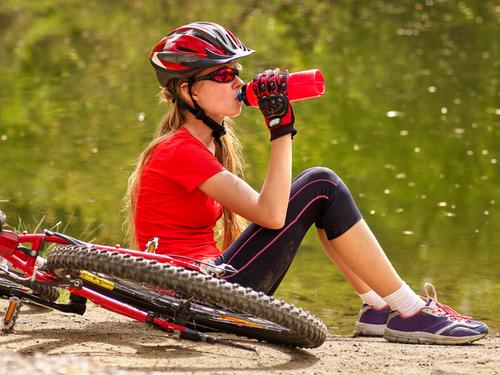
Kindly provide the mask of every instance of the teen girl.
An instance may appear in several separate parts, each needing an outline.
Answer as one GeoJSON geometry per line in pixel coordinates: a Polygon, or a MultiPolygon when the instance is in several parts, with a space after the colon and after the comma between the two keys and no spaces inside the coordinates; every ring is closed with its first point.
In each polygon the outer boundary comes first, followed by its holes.
{"type": "Polygon", "coordinates": [[[152,237],[159,237],[158,253],[183,255],[199,259],[212,259],[217,263],[228,263],[240,271],[225,279],[270,294],[274,293],[288,269],[307,230],[315,223],[320,241],[329,256],[364,301],[355,330],[356,335],[384,336],[388,340],[397,342],[458,344],[475,341],[485,336],[488,331],[486,324],[461,315],[437,301],[434,287],[427,283],[425,298],[419,296],[399,277],[359,212],[347,187],[338,176],[329,169],[318,167],[307,169],[291,182],[292,138],[296,133],[293,111],[287,96],[288,73],[268,70],[254,77],[259,106],[270,133],[270,156],[267,173],[261,191],[257,192],[238,176],[240,165],[237,140],[225,120],[239,116],[243,105],[236,97],[244,82],[238,77],[239,69],[238,60],[255,52],[248,48],[226,28],[213,23],[196,22],[175,29],[159,42],[151,53],[150,58],[161,86],[164,100],[170,103],[170,109],[160,126],[157,136],[144,150],[130,179],[128,195],[129,221],[132,240],[141,250],[152,237]],[[224,224],[222,252],[216,246],[213,229],[220,218],[224,224]],[[243,230],[238,215],[253,223],[243,230]],[[434,290],[433,299],[427,292],[428,286],[434,290]]]}

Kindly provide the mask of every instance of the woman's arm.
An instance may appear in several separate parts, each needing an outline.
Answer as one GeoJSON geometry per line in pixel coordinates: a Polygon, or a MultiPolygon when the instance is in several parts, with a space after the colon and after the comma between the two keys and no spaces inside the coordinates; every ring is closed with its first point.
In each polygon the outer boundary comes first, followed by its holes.
{"type": "Polygon", "coordinates": [[[252,83],[257,96],[259,106],[271,136],[271,151],[268,169],[264,183],[259,194],[244,181],[236,176],[226,171],[218,173],[201,184],[199,188],[208,195],[212,197],[226,208],[261,226],[272,229],[279,229],[284,225],[290,192],[291,182],[292,147],[292,137],[296,132],[293,111],[288,99],[288,71],[280,72],[278,68],[273,71],[268,70],[255,76],[252,83]]]}
{"type": "Polygon", "coordinates": [[[256,191],[247,183],[237,176],[227,171],[220,172],[200,184],[199,189],[214,199],[226,208],[251,221],[261,226],[272,229],[279,229],[284,225],[290,192],[291,181],[292,147],[292,137],[288,134],[272,141],[269,165],[266,177],[260,193],[256,191]]]}

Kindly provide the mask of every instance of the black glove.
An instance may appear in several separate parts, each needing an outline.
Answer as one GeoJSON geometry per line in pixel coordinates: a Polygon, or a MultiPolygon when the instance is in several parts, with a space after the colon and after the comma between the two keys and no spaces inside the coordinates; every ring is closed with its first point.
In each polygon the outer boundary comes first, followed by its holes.
{"type": "Polygon", "coordinates": [[[252,81],[253,85],[253,89],[258,101],[259,108],[264,116],[266,124],[271,134],[271,141],[287,134],[295,135],[297,131],[294,127],[294,116],[291,104],[288,99],[288,77],[289,79],[288,69],[280,74],[279,69],[267,70],[262,73],[257,74],[252,81]]]}

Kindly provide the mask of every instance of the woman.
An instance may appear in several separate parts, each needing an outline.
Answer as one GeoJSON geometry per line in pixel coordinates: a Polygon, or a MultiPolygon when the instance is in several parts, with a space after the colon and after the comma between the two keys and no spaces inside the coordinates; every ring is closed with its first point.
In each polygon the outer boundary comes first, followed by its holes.
{"type": "Polygon", "coordinates": [[[171,108],[162,123],[157,136],[140,156],[137,167],[130,180],[128,196],[129,220],[132,241],[142,250],[152,237],[159,237],[158,253],[183,255],[198,259],[213,259],[217,264],[226,263],[236,268],[238,273],[226,276],[227,280],[270,294],[276,290],[290,265],[308,228],[315,223],[320,241],[329,256],[360,296],[364,304],[356,324],[355,335],[381,336],[395,342],[460,344],[477,340],[485,336],[488,330],[485,324],[461,315],[444,305],[428,295],[426,286],[426,298],[420,297],[399,277],[359,212],[348,189],[339,177],[326,168],[312,168],[302,172],[291,184],[292,138],[296,133],[293,111],[287,96],[288,73],[268,70],[254,77],[255,92],[267,126],[270,132],[271,150],[267,174],[261,191],[257,192],[238,176],[240,164],[237,140],[224,120],[240,115],[242,104],[236,97],[242,85],[237,60],[254,53],[228,30],[214,23],[195,22],[171,31],[151,52],[151,61],[161,85],[164,100],[171,103],[171,108]],[[224,231],[222,252],[215,246],[214,231],[216,222],[222,217],[224,231]],[[243,232],[238,215],[252,222],[243,232]]]}

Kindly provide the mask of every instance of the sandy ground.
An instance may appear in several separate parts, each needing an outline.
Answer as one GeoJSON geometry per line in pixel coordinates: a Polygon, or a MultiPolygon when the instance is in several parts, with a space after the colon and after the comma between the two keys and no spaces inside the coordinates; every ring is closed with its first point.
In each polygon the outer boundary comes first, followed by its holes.
{"type": "MultiPolygon", "coordinates": [[[[89,374],[163,374],[167,373],[200,374],[330,374],[334,373],[359,374],[500,374],[500,336],[494,333],[475,344],[464,346],[437,346],[393,344],[378,338],[353,338],[341,336],[330,336],[320,348],[308,350],[291,349],[228,336],[224,338],[258,346],[258,354],[229,347],[181,341],[136,322],[91,305],[84,316],[69,315],[24,304],[13,333],[7,334],[0,333],[0,367],[2,374],[30,375],[59,374],[85,375],[89,374]]],[[[0,299],[0,310],[4,309],[6,302],[0,299]]]]}

